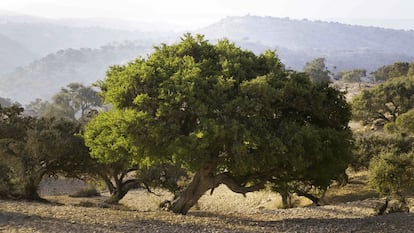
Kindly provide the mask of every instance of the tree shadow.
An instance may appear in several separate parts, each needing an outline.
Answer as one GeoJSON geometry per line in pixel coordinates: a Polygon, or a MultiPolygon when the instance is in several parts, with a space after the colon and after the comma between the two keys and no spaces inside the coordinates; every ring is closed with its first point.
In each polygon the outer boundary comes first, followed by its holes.
{"type": "MultiPolygon", "coordinates": [[[[238,224],[244,226],[254,227],[257,231],[254,230],[249,232],[368,232],[414,232],[413,226],[414,222],[414,213],[397,213],[380,216],[371,216],[359,218],[356,217],[350,218],[326,217],[322,218],[292,218],[273,220],[258,220],[253,217],[244,217],[232,215],[221,214],[202,212],[191,212],[190,215],[202,218],[218,218],[229,224],[238,224]]],[[[326,209],[322,211],[331,212],[332,216],[341,212],[337,210],[330,210],[326,209]]]]}
{"type": "MultiPolygon", "coordinates": [[[[414,232],[412,228],[414,224],[414,214],[406,213],[399,213],[380,216],[374,216],[359,218],[341,218],[337,217],[311,218],[306,218],[296,217],[283,219],[280,215],[275,217],[268,213],[247,215],[237,214],[219,214],[210,212],[196,211],[191,211],[187,216],[175,215],[165,215],[159,218],[155,215],[154,219],[144,217],[103,220],[98,217],[85,214],[85,218],[93,218],[92,222],[86,222],[81,219],[77,222],[70,218],[46,217],[38,215],[31,215],[24,213],[18,213],[5,210],[0,212],[0,229],[4,229],[17,232],[21,229],[29,229],[34,232],[116,232],[213,232],[244,232],[248,233],[259,232],[414,232]]],[[[330,211],[332,215],[337,214],[341,214],[336,210],[323,210],[330,211]]],[[[107,214],[117,214],[115,212],[107,214]]]]}

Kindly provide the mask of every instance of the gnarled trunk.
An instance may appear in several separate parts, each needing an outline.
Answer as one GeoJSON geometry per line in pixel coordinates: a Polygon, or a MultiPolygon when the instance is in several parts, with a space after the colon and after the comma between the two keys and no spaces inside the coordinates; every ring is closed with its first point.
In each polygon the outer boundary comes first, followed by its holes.
{"type": "Polygon", "coordinates": [[[263,188],[265,181],[256,185],[249,187],[245,187],[238,184],[232,178],[228,173],[223,173],[215,175],[215,167],[208,165],[198,171],[189,185],[171,204],[170,210],[175,213],[183,214],[185,215],[198,201],[203,195],[207,191],[211,189],[212,191],[221,184],[225,185],[234,192],[239,193],[244,195],[248,192],[256,191],[263,188]]]}
{"type": "Polygon", "coordinates": [[[46,173],[46,171],[45,169],[41,169],[38,171],[33,175],[27,178],[23,185],[23,189],[21,194],[23,199],[41,201],[39,200],[44,200],[39,196],[38,192],[39,186],[41,181],[43,177],[46,173]]]}
{"type": "Polygon", "coordinates": [[[170,210],[175,213],[186,214],[192,206],[194,206],[207,190],[215,188],[220,184],[217,184],[213,173],[213,169],[207,167],[202,169],[196,173],[188,187],[173,201],[170,210]]]}
{"type": "Polygon", "coordinates": [[[118,181],[116,182],[116,186],[112,188],[111,196],[105,202],[109,204],[117,204],[131,189],[140,187],[140,181],[137,179],[131,179],[133,180],[128,180],[124,182],[120,181],[118,181]]]}

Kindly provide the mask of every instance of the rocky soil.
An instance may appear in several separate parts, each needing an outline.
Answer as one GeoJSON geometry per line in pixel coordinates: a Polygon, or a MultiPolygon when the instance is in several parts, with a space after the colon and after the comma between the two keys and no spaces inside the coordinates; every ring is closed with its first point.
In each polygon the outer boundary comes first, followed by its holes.
{"type": "Polygon", "coordinates": [[[187,216],[177,215],[156,209],[159,201],[168,198],[168,194],[159,192],[160,196],[149,194],[141,190],[136,190],[128,194],[120,205],[112,206],[101,205],[105,195],[94,198],[71,198],[66,195],[43,196],[52,203],[21,202],[0,200],[0,232],[127,232],[279,232],[414,232],[414,213],[398,213],[376,216],[377,209],[384,203],[382,199],[376,198],[318,207],[313,206],[289,209],[276,209],[280,200],[278,196],[270,192],[265,191],[249,194],[245,198],[240,195],[233,194],[224,187],[219,187],[212,196],[206,195],[201,199],[198,206],[190,211],[187,216]]]}

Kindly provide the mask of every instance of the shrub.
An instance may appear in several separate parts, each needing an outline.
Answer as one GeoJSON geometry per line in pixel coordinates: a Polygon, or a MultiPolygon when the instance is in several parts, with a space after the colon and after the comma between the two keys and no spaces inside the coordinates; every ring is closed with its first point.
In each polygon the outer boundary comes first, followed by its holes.
{"type": "Polygon", "coordinates": [[[390,151],[394,151],[396,153],[406,153],[411,151],[414,141],[414,139],[409,137],[403,137],[399,135],[388,135],[373,133],[367,133],[363,134],[355,135],[355,160],[351,163],[351,167],[356,170],[364,169],[368,168],[371,160],[373,158],[384,152],[390,151]]]}
{"type": "Polygon", "coordinates": [[[409,190],[414,187],[414,152],[402,153],[390,152],[381,153],[379,156],[373,158],[369,166],[369,185],[373,188],[379,192],[384,195],[395,194],[402,197],[404,192],[409,190]]]}

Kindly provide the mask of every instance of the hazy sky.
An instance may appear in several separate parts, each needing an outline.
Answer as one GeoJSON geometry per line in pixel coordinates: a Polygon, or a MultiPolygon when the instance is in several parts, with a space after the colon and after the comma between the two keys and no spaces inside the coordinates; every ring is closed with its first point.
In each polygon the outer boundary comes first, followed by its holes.
{"type": "Polygon", "coordinates": [[[253,15],[297,18],[324,19],[337,19],[342,18],[351,22],[357,22],[361,20],[369,21],[373,19],[385,22],[390,21],[396,22],[400,19],[414,19],[414,0],[408,0],[207,0],[84,0],[0,0],[0,10],[4,10],[52,18],[94,18],[98,17],[115,18],[151,22],[166,22],[190,27],[207,25],[226,16],[241,16],[249,14],[253,15]]]}

